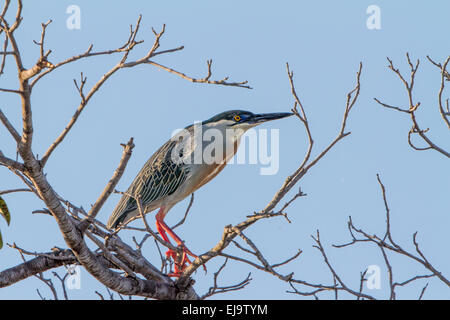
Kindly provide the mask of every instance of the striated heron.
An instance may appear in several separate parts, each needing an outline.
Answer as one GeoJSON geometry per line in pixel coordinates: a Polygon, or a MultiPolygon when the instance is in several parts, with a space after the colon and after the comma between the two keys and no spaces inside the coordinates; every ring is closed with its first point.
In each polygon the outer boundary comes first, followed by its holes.
{"type": "Polygon", "coordinates": [[[159,208],[156,218],[156,228],[163,239],[170,243],[168,235],[181,247],[181,256],[169,248],[166,255],[174,260],[174,272],[168,275],[173,276],[180,276],[187,264],[191,263],[187,255],[197,258],[184,244],[184,243],[171,229],[164,221],[165,216],[174,205],[184,199],[216,176],[236,153],[242,136],[247,130],[264,122],[279,119],[293,115],[292,113],[277,113],[255,114],[247,111],[237,110],[232,110],[218,114],[203,122],[194,123],[175,135],[155,152],[145,164],[119,202],[110,217],[106,226],[110,229],[115,229],[141,216],[137,200],[142,204],[144,214],[159,208]]]}

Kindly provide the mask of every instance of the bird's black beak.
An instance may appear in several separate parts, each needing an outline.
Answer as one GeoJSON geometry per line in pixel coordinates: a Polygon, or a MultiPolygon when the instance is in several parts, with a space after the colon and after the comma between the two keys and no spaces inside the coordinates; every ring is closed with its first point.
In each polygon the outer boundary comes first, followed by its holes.
{"type": "Polygon", "coordinates": [[[264,122],[269,121],[275,120],[287,117],[294,115],[293,113],[266,113],[264,114],[256,114],[251,117],[247,120],[248,123],[253,124],[259,124],[264,122]]]}

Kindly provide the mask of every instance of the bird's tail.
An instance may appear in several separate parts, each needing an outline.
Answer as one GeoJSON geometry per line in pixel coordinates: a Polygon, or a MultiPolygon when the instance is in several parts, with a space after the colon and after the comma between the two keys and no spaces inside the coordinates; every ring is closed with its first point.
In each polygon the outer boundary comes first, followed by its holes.
{"type": "Polygon", "coordinates": [[[131,217],[133,212],[137,209],[137,205],[135,199],[127,195],[123,195],[119,202],[116,206],[108,220],[107,225],[107,229],[114,229],[118,227],[122,223],[126,223],[131,217]]]}

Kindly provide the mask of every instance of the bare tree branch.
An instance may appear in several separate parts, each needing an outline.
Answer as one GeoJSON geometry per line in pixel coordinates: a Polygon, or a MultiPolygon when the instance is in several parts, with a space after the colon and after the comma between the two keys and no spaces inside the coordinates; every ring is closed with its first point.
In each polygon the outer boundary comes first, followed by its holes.
{"type": "Polygon", "coordinates": [[[116,186],[123,174],[129,159],[131,157],[132,151],[134,147],[133,138],[130,138],[126,145],[122,144],[123,148],[124,148],[122,157],[118,166],[113,175],[113,176],[105,187],[102,193],[95,203],[92,207],[82,225],[79,226],[80,230],[85,230],[96,216],[100,210],[103,205],[114,190],[116,186]]]}
{"type": "Polygon", "coordinates": [[[450,281],[430,263],[420,249],[417,240],[417,231],[413,235],[413,242],[418,256],[402,248],[401,246],[394,242],[391,233],[389,208],[387,204],[386,195],[386,190],[380,179],[379,175],[377,175],[378,182],[382,191],[383,200],[385,204],[386,214],[386,231],[385,235],[382,239],[376,235],[371,235],[367,232],[361,229],[356,228],[350,216],[348,225],[352,241],[341,245],[332,245],[337,248],[341,248],[364,242],[369,242],[373,243],[379,247],[382,253],[388,268],[391,293],[391,298],[395,299],[395,294],[394,290],[396,286],[402,286],[394,281],[392,275],[392,269],[387,258],[385,250],[386,248],[390,251],[407,257],[417,262],[427,269],[432,272],[432,275],[414,277],[408,281],[404,282],[403,286],[414,280],[428,277],[435,276],[448,286],[450,287],[450,281]],[[356,234],[361,236],[361,238],[357,238],[356,234]]]}
{"type": "MultiPolygon", "coordinates": [[[[170,73],[175,74],[184,79],[194,83],[203,83],[220,85],[242,87],[242,88],[253,89],[248,84],[247,86],[248,81],[236,82],[227,82],[228,76],[220,80],[209,80],[211,76],[211,68],[212,60],[208,60],[207,63],[208,71],[207,75],[203,78],[194,78],[187,75],[174,69],[165,66],[160,64],[149,60],[144,63],[146,63],[155,66],[170,73]]],[[[134,63],[130,63],[129,66],[134,66],[134,63]]]]}
{"type": "MultiPolygon", "coordinates": [[[[399,78],[403,84],[407,92],[409,108],[407,109],[401,108],[384,103],[375,97],[374,99],[377,103],[386,108],[409,114],[412,122],[412,127],[408,134],[408,144],[414,149],[420,151],[433,149],[447,157],[450,158],[450,153],[437,145],[426,135],[428,129],[421,129],[418,123],[415,113],[420,106],[420,102],[414,103],[413,94],[416,73],[419,66],[419,59],[414,66],[407,52],[406,56],[408,64],[410,68],[410,78],[409,83],[404,77],[399,70],[399,69],[395,67],[391,59],[387,58],[389,63],[388,68],[392,70],[399,78]],[[411,136],[414,134],[418,134],[427,145],[426,147],[418,147],[412,143],[411,136]]],[[[450,125],[447,113],[444,110],[442,100],[442,96],[445,84],[444,78],[446,77],[446,69],[447,65],[450,60],[450,56],[445,62],[443,66],[434,62],[428,57],[429,60],[435,65],[441,69],[441,86],[438,94],[439,108],[441,115],[450,130],[450,125]]]]}
{"type": "MultiPolygon", "coordinates": [[[[440,69],[441,69],[441,82],[438,97],[439,110],[444,121],[449,129],[450,129],[450,115],[449,108],[448,99],[446,100],[447,102],[447,112],[445,111],[443,106],[442,97],[445,86],[445,81],[450,81],[450,76],[448,72],[446,71],[448,63],[450,62],[450,55],[445,61],[440,69]]],[[[430,57],[429,60],[431,61],[430,57]]]]}
{"type": "Polygon", "coordinates": [[[32,192],[32,190],[23,188],[18,188],[20,189],[13,189],[0,191],[0,195],[9,194],[7,193],[23,192],[32,192]]]}
{"type": "Polygon", "coordinates": [[[34,258],[23,263],[0,272],[0,288],[12,285],[22,280],[35,275],[61,266],[67,264],[76,264],[77,260],[70,250],[65,250],[56,255],[52,258],[53,252],[46,253],[45,255],[40,255],[34,258]]]}
{"type": "Polygon", "coordinates": [[[0,149],[0,165],[2,165],[6,167],[11,168],[14,170],[23,171],[25,170],[25,168],[24,164],[17,161],[11,159],[5,156],[4,155],[0,149]]]}
{"type": "Polygon", "coordinates": [[[188,215],[193,204],[194,198],[194,193],[192,193],[190,199],[188,206],[182,219],[172,227],[171,228],[172,230],[176,228],[184,223],[188,215]]]}
{"type": "Polygon", "coordinates": [[[358,297],[362,297],[370,300],[374,300],[375,298],[369,295],[362,293],[361,290],[358,292],[353,290],[345,284],[334,269],[329,260],[326,254],[323,246],[320,240],[320,235],[318,230],[317,229],[316,236],[317,237],[311,236],[312,238],[316,243],[317,244],[313,246],[318,249],[321,253],[325,262],[333,276],[339,283],[342,287],[342,289],[358,297]]]}
{"type": "MultiPolygon", "coordinates": [[[[64,139],[73,126],[93,95],[97,92],[108,79],[119,70],[125,68],[130,68],[142,64],[151,64],[159,67],[173,73],[177,74],[185,79],[195,82],[250,88],[244,85],[248,82],[230,83],[226,82],[227,78],[217,81],[208,80],[211,76],[211,61],[208,61],[208,75],[202,79],[194,79],[172,69],[163,66],[149,60],[156,55],[177,51],[182,49],[182,47],[156,52],[160,45],[160,40],[165,31],[165,24],[160,32],[153,31],[155,36],[155,40],[152,47],[145,56],[135,61],[127,62],[129,52],[133,50],[135,46],[143,42],[135,40],[140,26],[141,16],[138,17],[135,29],[131,28],[131,34],[126,44],[118,49],[94,54],[90,53],[92,46],[83,54],[79,56],[70,58],[63,62],[51,67],[54,69],[65,64],[90,56],[104,54],[110,54],[119,52],[123,53],[121,60],[97,81],[86,95],[82,92],[86,79],[82,77],[80,88],[75,81],[75,84],[81,97],[81,102],[74,114],[65,128],[45,153],[41,160],[41,165],[44,166],[52,153],[55,149],[64,139]]],[[[31,87],[35,84],[32,82],[31,87]]]]}
{"type": "Polygon", "coordinates": [[[219,286],[218,283],[218,277],[225,267],[228,261],[227,257],[224,262],[218,270],[218,271],[214,273],[213,284],[213,286],[209,288],[208,292],[207,292],[199,298],[203,300],[207,298],[216,294],[224,293],[232,291],[240,290],[244,288],[249,284],[252,279],[250,278],[251,274],[250,272],[245,279],[238,283],[233,285],[225,286],[219,286]]]}
{"type": "Polygon", "coordinates": [[[0,120],[9,132],[16,142],[16,143],[20,143],[20,136],[16,129],[15,129],[6,116],[0,109],[0,120]]]}
{"type": "Polygon", "coordinates": [[[53,275],[60,281],[62,290],[63,292],[64,298],[65,300],[69,300],[66,287],[65,282],[66,279],[69,274],[67,271],[63,277],[62,277],[56,272],[52,272],[53,275]]]}

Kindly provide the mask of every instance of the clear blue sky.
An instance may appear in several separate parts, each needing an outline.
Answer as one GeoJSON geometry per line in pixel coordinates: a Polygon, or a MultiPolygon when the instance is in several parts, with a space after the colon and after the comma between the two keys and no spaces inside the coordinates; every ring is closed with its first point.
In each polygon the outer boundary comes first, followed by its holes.
{"type": "MultiPolygon", "coordinates": [[[[355,224],[380,235],[384,232],[385,211],[376,177],[378,172],[386,186],[392,217],[392,230],[396,241],[413,251],[412,235],[416,230],[423,251],[438,270],[450,277],[448,252],[450,219],[450,175],[448,159],[433,151],[417,152],[409,147],[406,139],[410,124],[407,115],[382,108],[372,100],[377,97],[388,103],[404,107],[407,98],[404,89],[396,76],[386,68],[388,55],[403,72],[408,70],[405,53],[421,60],[415,91],[416,99],[422,103],[418,116],[424,128],[430,127],[430,137],[449,150],[449,133],[438,114],[437,97],[440,80],[439,71],[426,60],[426,54],[441,62],[450,54],[448,38],[449,1],[389,1],[192,1],[140,2],[56,0],[24,3],[23,22],[17,34],[25,65],[29,67],[38,59],[39,49],[31,40],[39,40],[42,22],[54,19],[47,32],[46,46],[53,51],[49,60],[54,63],[85,51],[92,42],[95,50],[112,49],[124,43],[139,14],[143,15],[140,37],[146,41],[131,57],[140,57],[153,42],[152,26],[159,30],[164,22],[167,26],[161,45],[162,50],[185,44],[183,51],[155,60],[195,77],[204,77],[207,59],[212,58],[214,78],[227,76],[236,81],[248,80],[253,90],[191,83],[148,65],[121,71],[113,76],[92,100],[67,138],[56,151],[46,167],[48,179],[59,193],[85,208],[95,201],[117,165],[121,154],[120,144],[134,136],[136,147],[118,189],[126,189],[147,158],[169,137],[173,130],[228,109],[245,109],[255,112],[287,111],[293,106],[285,65],[288,60],[294,72],[297,91],[307,111],[316,144],[316,152],[330,142],[338,132],[347,92],[353,87],[358,63],[363,62],[360,97],[349,119],[348,129],[353,133],[337,145],[299,184],[308,196],[299,200],[289,208],[290,225],[282,218],[259,222],[246,232],[273,263],[283,260],[302,248],[301,258],[280,270],[311,282],[332,283],[332,278],[310,236],[318,228],[332,262],[348,284],[357,288],[360,274],[369,264],[381,267],[381,289],[367,292],[377,297],[388,297],[388,277],[382,257],[376,247],[363,245],[339,250],[330,245],[349,240],[346,223],[350,214],[355,224]],[[81,30],[66,29],[66,8],[73,3],[81,8],[81,30]],[[381,30],[368,30],[366,8],[374,3],[381,8],[381,30]]],[[[288,175],[297,168],[306,150],[306,138],[300,121],[290,118],[269,124],[265,128],[280,128],[280,169],[277,175],[261,176],[258,165],[235,165],[227,167],[216,179],[197,192],[189,220],[177,231],[194,253],[204,253],[219,241],[224,225],[241,221],[249,214],[264,207],[288,175]]],[[[41,155],[64,127],[78,105],[79,98],[72,81],[83,70],[90,88],[119,58],[112,56],[91,59],[59,69],[41,81],[35,88],[32,99],[35,130],[34,151],[41,155]]],[[[52,217],[30,214],[44,205],[29,194],[12,194],[5,197],[12,213],[11,227],[0,221],[0,228],[5,242],[16,243],[23,248],[43,252],[54,246],[66,247],[52,217]]],[[[272,276],[233,261],[223,275],[221,283],[225,285],[242,280],[250,270],[253,280],[247,288],[217,298],[286,299],[300,298],[285,292],[291,287],[272,276]]],[[[50,291],[36,279],[32,278],[0,291],[0,299],[20,298],[37,299],[36,288],[49,298],[50,291]]],[[[398,298],[417,298],[426,282],[430,283],[424,298],[450,298],[449,288],[435,280],[422,280],[398,291],[398,298]]],[[[400,283],[413,275],[427,272],[402,258],[392,257],[394,277],[400,283]]],[[[72,298],[96,299],[95,290],[106,291],[83,270],[81,289],[68,291],[72,298]]],[[[1,107],[17,127],[21,126],[18,99],[14,95],[1,93],[1,107]]],[[[223,261],[220,257],[207,264],[210,273],[197,272],[195,276],[197,293],[204,293],[212,283],[213,274],[223,261]]],[[[0,251],[0,270],[21,263],[16,251],[6,247],[0,251]]],[[[0,189],[20,187],[20,182],[5,169],[0,167],[0,189]]],[[[13,88],[18,83],[12,61],[0,81],[1,87],[13,88]]],[[[13,156],[15,151],[11,140],[3,126],[0,130],[0,145],[4,153],[13,156]]],[[[187,205],[187,200],[173,208],[167,218],[169,225],[181,219],[187,205]]],[[[106,221],[119,196],[113,194],[97,217],[106,221]]],[[[159,256],[150,245],[147,254],[159,266],[159,256]]]]}

